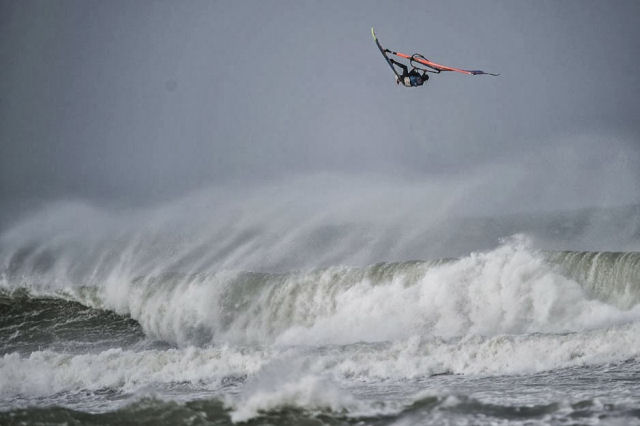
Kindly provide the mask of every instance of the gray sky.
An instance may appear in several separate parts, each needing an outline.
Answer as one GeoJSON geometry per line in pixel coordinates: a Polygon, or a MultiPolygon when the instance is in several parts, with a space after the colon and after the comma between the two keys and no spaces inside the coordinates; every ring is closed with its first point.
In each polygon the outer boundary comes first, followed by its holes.
{"type": "Polygon", "coordinates": [[[0,0],[0,202],[9,210],[27,199],[79,198],[143,203],[174,198],[194,189],[231,183],[252,186],[259,182],[317,173],[379,176],[415,182],[486,177],[481,200],[498,208],[548,209],[590,205],[625,204],[639,202],[640,162],[640,1],[407,1],[403,2],[343,1],[47,1],[0,0]],[[418,52],[439,63],[502,73],[499,78],[446,73],[432,77],[426,88],[410,89],[398,87],[370,37],[372,24],[385,47],[411,54],[418,52]]]}

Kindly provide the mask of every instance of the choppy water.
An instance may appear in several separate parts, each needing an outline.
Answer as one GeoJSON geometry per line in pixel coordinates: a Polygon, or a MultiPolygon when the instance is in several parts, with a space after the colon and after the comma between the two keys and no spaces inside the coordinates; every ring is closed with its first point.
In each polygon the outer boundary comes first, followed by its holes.
{"type": "Polygon", "coordinates": [[[236,241],[223,238],[214,251],[199,243],[180,250],[180,239],[173,236],[169,245],[148,236],[105,233],[101,236],[72,228],[60,228],[37,220],[3,235],[0,251],[0,424],[93,424],[225,424],[241,422],[257,424],[640,424],[640,253],[630,252],[541,251],[525,237],[513,237],[492,249],[447,259],[376,264],[362,267],[332,266],[284,271],[258,272],[220,267],[228,259],[219,253],[220,244],[227,246],[231,256],[240,256],[251,236],[234,233],[236,241]]]}

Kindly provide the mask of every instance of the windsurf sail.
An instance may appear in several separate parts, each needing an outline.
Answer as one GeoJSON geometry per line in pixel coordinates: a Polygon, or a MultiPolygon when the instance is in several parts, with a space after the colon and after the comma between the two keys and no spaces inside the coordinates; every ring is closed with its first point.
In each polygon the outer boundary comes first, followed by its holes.
{"type": "Polygon", "coordinates": [[[408,59],[414,68],[418,68],[415,63],[419,64],[428,68],[422,70],[427,72],[439,73],[443,71],[452,71],[470,75],[485,75],[498,76],[499,74],[487,72],[480,70],[470,70],[453,67],[440,64],[427,59],[421,54],[408,55],[404,53],[394,51],[387,49],[383,49],[374,32],[372,27],[372,34],[376,43],[387,61],[396,74],[397,76],[397,72],[390,61],[388,55],[391,54],[404,59],[408,59]]]}
{"type": "Polygon", "coordinates": [[[411,63],[415,62],[428,67],[438,73],[442,71],[453,71],[469,75],[487,75],[498,76],[499,74],[487,72],[480,70],[469,70],[453,67],[447,66],[440,64],[436,63],[425,58],[419,54],[409,55],[399,52],[390,51],[386,52],[394,55],[405,59],[409,59],[411,63]]]}

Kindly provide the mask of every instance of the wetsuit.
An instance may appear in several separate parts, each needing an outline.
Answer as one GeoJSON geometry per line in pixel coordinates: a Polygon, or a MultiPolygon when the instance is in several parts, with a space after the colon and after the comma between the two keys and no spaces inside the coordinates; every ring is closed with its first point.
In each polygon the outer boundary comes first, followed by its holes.
{"type": "Polygon", "coordinates": [[[391,62],[395,65],[399,66],[402,70],[402,75],[396,79],[398,84],[401,83],[407,87],[415,87],[423,85],[429,78],[429,77],[426,71],[421,75],[420,75],[415,68],[409,71],[407,66],[395,60],[391,59],[391,62]]]}

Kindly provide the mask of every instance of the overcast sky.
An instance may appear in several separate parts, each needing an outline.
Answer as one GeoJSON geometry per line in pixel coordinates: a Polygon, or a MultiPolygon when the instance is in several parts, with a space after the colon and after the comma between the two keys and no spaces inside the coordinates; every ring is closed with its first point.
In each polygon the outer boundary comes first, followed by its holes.
{"type": "Polygon", "coordinates": [[[522,208],[637,203],[640,195],[640,3],[636,1],[310,1],[62,1],[0,0],[0,202],[8,209],[27,199],[73,198],[140,203],[174,198],[194,189],[240,183],[246,185],[316,173],[379,176],[414,182],[490,175],[488,192],[501,193],[505,180],[518,182],[509,191],[532,194],[519,200],[522,208]],[[369,34],[372,24],[385,47],[408,53],[419,53],[439,63],[500,73],[499,77],[444,73],[433,77],[424,88],[399,88],[369,34]]]}

